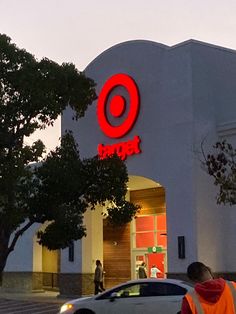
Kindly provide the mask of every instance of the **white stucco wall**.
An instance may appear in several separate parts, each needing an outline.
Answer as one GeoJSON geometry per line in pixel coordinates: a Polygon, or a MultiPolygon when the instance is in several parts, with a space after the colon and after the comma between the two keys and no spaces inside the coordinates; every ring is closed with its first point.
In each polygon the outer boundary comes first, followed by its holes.
{"type": "MultiPolygon", "coordinates": [[[[176,49],[173,53],[161,45],[150,42],[137,41],[126,43],[113,47],[101,55],[87,67],[86,74],[94,79],[97,84],[98,95],[101,87],[110,76],[117,73],[125,73],[133,77],[139,87],[141,103],[140,114],[134,127],[129,134],[124,137],[122,141],[127,140],[138,134],[142,141],[141,146],[142,154],[130,157],[127,161],[129,174],[144,176],[162,184],[166,188],[167,206],[168,240],[168,271],[182,271],[190,261],[197,258],[196,235],[193,182],[193,154],[192,149],[193,131],[191,64],[191,60],[188,46],[176,49]],[[177,243],[178,235],[185,235],[187,258],[183,260],[178,260],[177,243]]],[[[95,104],[86,112],[86,117],[75,123],[71,121],[71,114],[69,110],[63,115],[62,124],[63,130],[71,129],[78,141],[80,147],[81,155],[89,157],[95,155],[98,143],[115,143],[121,141],[108,139],[101,131],[97,122],[95,104]]],[[[117,92],[122,91],[118,87],[117,92]]]]}
{"type": "Polygon", "coordinates": [[[81,273],[82,271],[82,240],[80,240],[74,242],[74,261],[69,261],[69,249],[67,248],[61,250],[61,263],[60,272],[63,273],[81,273]]]}
{"type": "Polygon", "coordinates": [[[84,237],[80,240],[74,242],[74,261],[72,262],[69,261],[69,250],[68,248],[61,250],[61,273],[93,273],[94,271],[96,258],[97,259],[103,260],[103,229],[102,218],[101,211],[102,213],[102,208],[98,206],[93,212],[89,210],[85,213],[84,218],[84,223],[88,231],[86,237],[84,237]]]}
{"type": "MultiPolygon", "coordinates": [[[[219,137],[217,131],[220,125],[230,123],[234,125],[236,118],[235,104],[236,100],[236,52],[229,50],[194,41],[185,42],[170,48],[156,43],[144,41],[132,41],[117,45],[109,49],[96,58],[86,69],[86,74],[96,81],[98,94],[106,80],[114,74],[125,73],[133,77],[139,87],[141,103],[140,114],[134,127],[129,134],[124,137],[122,141],[132,138],[135,134],[140,136],[142,154],[129,157],[126,163],[130,174],[143,176],[161,183],[166,189],[168,240],[168,272],[184,272],[188,264],[195,260],[201,260],[209,264],[217,271],[224,271],[235,270],[235,251],[227,247],[228,242],[234,248],[233,239],[233,224],[235,217],[234,210],[230,208],[226,217],[225,211],[227,207],[217,206],[215,200],[216,190],[211,179],[201,168],[198,154],[202,140],[205,139],[205,146],[206,152],[219,137]],[[186,258],[182,260],[178,258],[177,245],[177,236],[185,236],[186,246],[186,258]]],[[[90,157],[96,154],[97,143],[112,144],[120,141],[107,138],[99,128],[96,115],[96,104],[88,109],[86,117],[77,123],[71,122],[71,114],[69,110],[64,114],[62,122],[63,130],[71,129],[76,137],[80,146],[82,156],[90,157]]],[[[122,88],[117,88],[116,93],[122,93],[122,88]]]]}
{"type": "MultiPolygon", "coordinates": [[[[13,271],[32,272],[33,270],[33,240],[37,230],[38,230],[40,224],[34,224],[30,229],[26,231],[22,237],[20,237],[16,244],[15,249],[9,256],[7,260],[7,263],[5,268],[4,271],[13,271]]],[[[37,269],[38,267],[40,265],[37,265],[37,269]]]]}
{"type": "MultiPolygon", "coordinates": [[[[194,130],[194,144],[195,152],[200,149],[200,143],[204,140],[204,150],[207,152],[212,150],[212,145],[223,138],[218,130],[227,134],[226,139],[232,143],[232,136],[236,131],[231,129],[236,121],[236,112],[235,108],[236,96],[236,52],[231,50],[202,43],[197,42],[193,42],[191,46],[193,81],[194,130]]],[[[213,269],[220,272],[235,271],[235,259],[236,245],[233,239],[235,235],[231,230],[234,229],[236,213],[236,207],[229,208],[229,206],[220,206],[216,204],[216,197],[217,189],[213,184],[213,179],[204,173],[201,169],[198,157],[195,160],[195,182],[196,192],[195,197],[197,220],[198,258],[211,265],[213,269]]]]}
{"type": "Polygon", "coordinates": [[[43,261],[42,256],[42,247],[37,241],[37,235],[34,235],[33,240],[33,272],[42,272],[43,261]]]}
{"type": "Polygon", "coordinates": [[[89,210],[85,213],[85,217],[84,222],[88,231],[87,236],[82,239],[82,257],[83,255],[82,272],[85,273],[93,273],[96,266],[95,262],[98,258],[103,264],[103,228],[102,207],[97,206],[96,210],[89,210]]]}

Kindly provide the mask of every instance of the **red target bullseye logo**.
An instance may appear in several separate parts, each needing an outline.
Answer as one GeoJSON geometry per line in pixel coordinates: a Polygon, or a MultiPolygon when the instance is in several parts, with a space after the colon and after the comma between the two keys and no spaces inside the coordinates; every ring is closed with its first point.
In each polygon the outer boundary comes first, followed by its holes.
{"type": "MultiPolygon", "coordinates": [[[[119,138],[123,136],[128,133],[133,126],[137,118],[139,110],[139,105],[140,105],[138,88],[134,80],[129,76],[125,74],[116,74],[109,78],[105,83],[100,93],[98,98],[97,111],[98,121],[101,128],[104,133],[108,136],[114,138],[119,138]],[[127,91],[129,96],[130,102],[129,111],[126,118],[120,125],[114,126],[109,122],[107,116],[106,111],[107,101],[110,94],[114,89],[119,86],[124,87],[127,91]]],[[[125,98],[121,95],[114,95],[110,101],[109,108],[110,113],[113,117],[118,118],[122,116],[126,109],[126,102],[125,98]]]]}

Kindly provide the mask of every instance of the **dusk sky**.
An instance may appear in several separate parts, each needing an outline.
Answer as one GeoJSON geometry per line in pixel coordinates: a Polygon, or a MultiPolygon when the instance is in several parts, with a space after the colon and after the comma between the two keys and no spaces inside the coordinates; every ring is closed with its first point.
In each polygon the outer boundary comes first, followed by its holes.
{"type": "MultiPolygon", "coordinates": [[[[229,48],[236,49],[236,0],[122,0],[116,1],[110,0],[0,0],[0,33],[4,33],[11,37],[13,42],[17,44],[20,48],[24,48],[40,59],[45,56],[59,63],[66,62],[73,62],[79,70],[83,70],[94,58],[106,49],[118,43],[129,40],[138,39],[151,40],[171,46],[191,38],[229,48]]],[[[48,149],[55,147],[60,135],[60,126],[59,121],[54,127],[34,136],[33,139],[41,137],[48,149]]]]}

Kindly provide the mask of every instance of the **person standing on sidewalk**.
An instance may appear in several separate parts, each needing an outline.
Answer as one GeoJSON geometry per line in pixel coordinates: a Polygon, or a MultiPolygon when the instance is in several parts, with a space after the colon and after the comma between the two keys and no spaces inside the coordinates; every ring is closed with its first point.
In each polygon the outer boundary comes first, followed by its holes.
{"type": "Polygon", "coordinates": [[[99,293],[100,292],[105,291],[104,287],[103,286],[103,270],[102,265],[100,261],[101,260],[96,260],[96,265],[94,277],[94,281],[95,289],[94,293],[95,295],[99,293]]]}

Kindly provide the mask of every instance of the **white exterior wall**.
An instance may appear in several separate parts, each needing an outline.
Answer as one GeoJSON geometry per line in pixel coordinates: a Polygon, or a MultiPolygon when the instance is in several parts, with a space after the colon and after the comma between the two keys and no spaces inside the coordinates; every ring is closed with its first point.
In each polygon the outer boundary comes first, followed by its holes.
{"type": "Polygon", "coordinates": [[[102,208],[98,206],[95,211],[88,210],[85,214],[84,222],[88,231],[87,236],[82,239],[82,257],[83,255],[82,264],[82,273],[93,273],[96,266],[95,262],[98,258],[103,264],[103,227],[102,208]]]}
{"type": "MultiPolygon", "coordinates": [[[[224,138],[233,143],[234,125],[236,121],[236,112],[235,108],[236,98],[236,52],[220,47],[213,46],[202,43],[194,42],[191,46],[193,81],[194,128],[195,137],[194,140],[195,150],[199,150],[199,144],[205,138],[204,151],[210,151],[215,142],[224,138]],[[228,134],[223,138],[221,134],[228,134]]],[[[213,266],[213,269],[219,272],[232,272],[236,271],[235,261],[236,257],[236,244],[234,240],[235,235],[236,207],[220,206],[216,204],[216,195],[217,191],[213,184],[213,179],[211,178],[201,170],[199,160],[196,159],[195,170],[196,201],[198,234],[198,258],[213,266]]],[[[234,146],[236,145],[236,141],[234,141],[234,146]]]]}
{"type": "MultiPolygon", "coordinates": [[[[209,264],[217,271],[235,271],[235,251],[233,223],[236,219],[236,211],[228,208],[217,206],[215,200],[216,191],[210,177],[201,169],[198,152],[202,139],[206,138],[205,148],[206,152],[218,138],[217,128],[220,124],[236,121],[236,53],[225,49],[193,41],[189,41],[170,48],[153,42],[141,41],[132,41],[117,45],[109,49],[96,58],[86,69],[86,75],[94,79],[97,84],[97,95],[107,79],[118,73],[126,73],[134,79],[139,87],[141,104],[140,111],[137,121],[130,133],[121,139],[110,139],[103,134],[98,125],[96,114],[96,104],[89,108],[84,118],[77,122],[71,122],[71,111],[67,110],[63,115],[62,124],[62,132],[68,129],[72,130],[79,144],[81,156],[88,157],[95,155],[98,143],[109,144],[132,139],[134,135],[140,135],[142,154],[129,157],[126,163],[130,175],[144,176],[162,184],[166,191],[168,239],[168,272],[185,272],[188,264],[193,261],[200,260],[209,264]],[[177,236],[185,236],[186,244],[186,259],[178,259],[177,244],[177,236]],[[231,243],[232,248],[228,248],[227,243],[231,243]]],[[[122,92],[122,88],[115,88],[116,93],[122,92]]]]}
{"type": "Polygon", "coordinates": [[[37,235],[34,235],[33,240],[33,267],[32,271],[35,272],[42,272],[43,265],[42,254],[42,247],[37,241],[37,235]]]}
{"type": "Polygon", "coordinates": [[[61,250],[61,273],[93,273],[95,268],[95,263],[96,259],[103,260],[103,232],[102,213],[102,208],[98,208],[94,211],[88,210],[85,214],[84,219],[84,223],[88,231],[87,236],[78,241],[74,242],[74,261],[70,262],[68,258],[69,250],[68,248],[61,250]]]}
{"type": "MultiPolygon", "coordinates": [[[[129,174],[143,176],[160,183],[166,188],[167,206],[168,240],[168,257],[169,263],[168,268],[169,272],[184,270],[190,261],[197,258],[196,235],[193,183],[193,154],[192,150],[193,128],[191,72],[191,58],[187,47],[182,51],[176,49],[175,53],[167,53],[168,49],[155,43],[136,41],[122,44],[108,50],[101,55],[86,68],[86,75],[94,79],[97,84],[97,94],[105,82],[111,75],[118,73],[126,73],[134,79],[139,87],[141,103],[140,114],[134,127],[128,135],[124,137],[122,141],[130,139],[135,135],[139,135],[142,141],[141,146],[142,153],[128,158],[127,163],[129,174]],[[178,235],[185,235],[187,256],[186,260],[178,260],[177,239],[178,235]]],[[[97,122],[95,104],[86,112],[86,117],[75,123],[71,121],[71,114],[69,110],[63,115],[62,124],[63,130],[71,129],[78,141],[82,158],[95,155],[98,143],[106,144],[118,142],[121,140],[111,140],[102,133],[97,122]]]]}
{"type": "MultiPolygon", "coordinates": [[[[33,249],[34,245],[34,241],[35,235],[39,227],[39,224],[34,224],[30,229],[26,231],[22,237],[20,237],[16,244],[15,249],[14,251],[10,253],[9,257],[8,257],[6,266],[4,270],[6,272],[13,272],[11,271],[18,272],[32,272],[34,268],[33,263],[37,261],[35,260],[34,259],[34,253],[33,249]]],[[[40,261],[38,261],[38,262],[35,266],[35,271],[38,271],[40,261]]],[[[35,251],[36,255],[38,254],[38,251],[35,251]]]]}
{"type": "Polygon", "coordinates": [[[82,271],[82,240],[81,240],[74,242],[74,261],[72,262],[69,261],[69,249],[67,248],[61,250],[61,265],[60,272],[63,273],[81,273],[82,271]]]}

